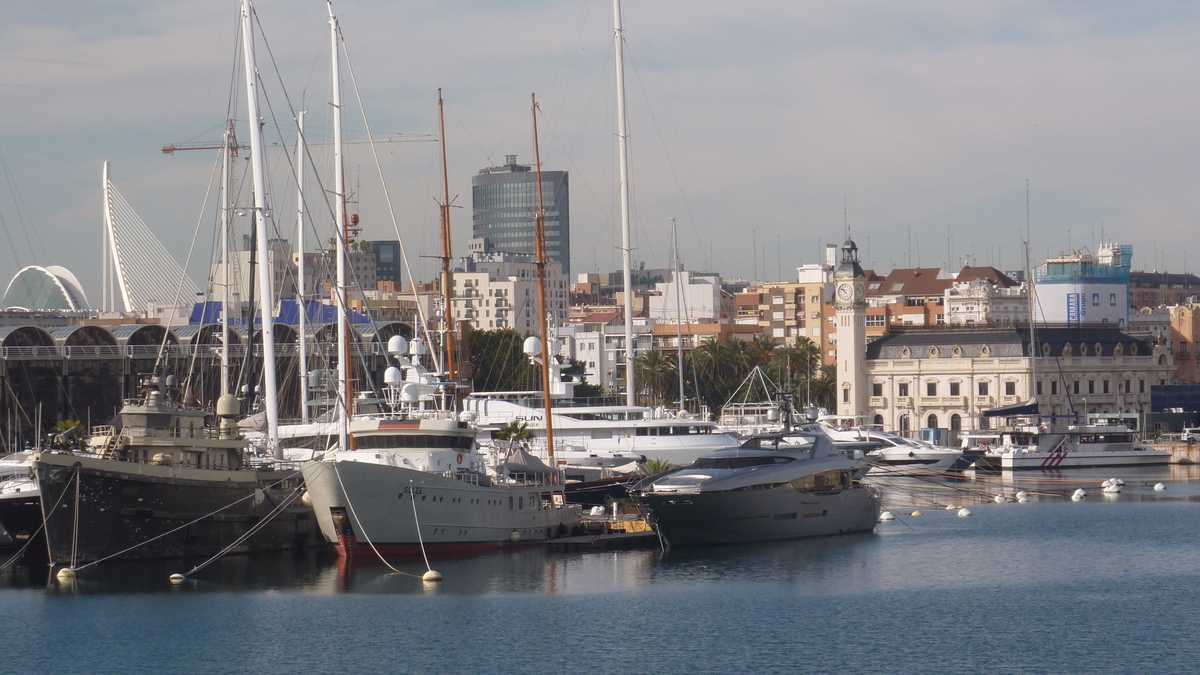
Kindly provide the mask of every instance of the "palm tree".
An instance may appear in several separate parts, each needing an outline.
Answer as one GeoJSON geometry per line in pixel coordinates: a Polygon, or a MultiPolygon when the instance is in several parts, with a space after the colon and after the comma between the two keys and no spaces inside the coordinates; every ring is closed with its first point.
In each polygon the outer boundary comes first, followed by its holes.
{"type": "Polygon", "coordinates": [[[532,436],[531,432],[527,429],[527,422],[520,420],[514,420],[500,428],[493,433],[493,438],[497,440],[505,440],[511,442],[509,444],[523,442],[529,440],[532,436]]]}
{"type": "Polygon", "coordinates": [[[635,366],[637,370],[637,377],[650,392],[652,400],[652,404],[657,405],[668,392],[676,376],[675,364],[655,347],[650,350],[639,355],[635,359],[635,366]]]}
{"type": "Polygon", "coordinates": [[[671,469],[671,465],[666,459],[648,459],[643,465],[643,470],[650,476],[655,476],[666,472],[671,469]]]}

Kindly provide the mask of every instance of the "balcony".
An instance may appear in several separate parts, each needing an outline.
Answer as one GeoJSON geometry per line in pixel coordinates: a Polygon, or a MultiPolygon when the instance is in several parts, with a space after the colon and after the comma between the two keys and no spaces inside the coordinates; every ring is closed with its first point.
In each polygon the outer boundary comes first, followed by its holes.
{"type": "Polygon", "coordinates": [[[919,400],[921,408],[931,407],[954,408],[967,407],[966,398],[961,396],[922,396],[919,400]]]}
{"type": "Polygon", "coordinates": [[[995,405],[995,398],[990,395],[977,395],[974,399],[974,405],[977,407],[989,407],[995,405]]]}
{"type": "Polygon", "coordinates": [[[897,408],[904,409],[913,409],[913,398],[909,396],[901,396],[896,398],[895,403],[897,408]]]}
{"type": "Polygon", "coordinates": [[[874,409],[881,409],[887,407],[887,397],[881,396],[870,396],[869,399],[869,406],[874,409]]]}

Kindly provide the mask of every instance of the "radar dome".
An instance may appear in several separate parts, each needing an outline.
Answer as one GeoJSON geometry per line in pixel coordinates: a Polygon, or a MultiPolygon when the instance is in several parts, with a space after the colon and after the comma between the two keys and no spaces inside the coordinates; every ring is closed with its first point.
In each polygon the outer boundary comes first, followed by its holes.
{"type": "Polygon", "coordinates": [[[540,340],[536,337],[530,336],[525,339],[523,346],[523,351],[526,355],[531,357],[540,355],[541,351],[541,347],[540,340]]]}
{"type": "Polygon", "coordinates": [[[400,369],[394,366],[391,366],[386,369],[384,373],[384,384],[390,386],[399,386],[403,381],[403,376],[400,369]]]}
{"type": "Polygon", "coordinates": [[[219,397],[216,404],[216,412],[219,417],[226,418],[230,418],[238,416],[240,407],[237,398],[231,394],[226,393],[219,397]]]}
{"type": "Polygon", "coordinates": [[[402,335],[394,335],[388,339],[387,346],[388,353],[394,356],[401,356],[407,354],[409,347],[408,342],[402,335]]]}
{"type": "Polygon", "coordinates": [[[403,386],[400,393],[400,397],[403,402],[412,403],[418,402],[420,397],[420,388],[418,384],[410,382],[403,386]]]}

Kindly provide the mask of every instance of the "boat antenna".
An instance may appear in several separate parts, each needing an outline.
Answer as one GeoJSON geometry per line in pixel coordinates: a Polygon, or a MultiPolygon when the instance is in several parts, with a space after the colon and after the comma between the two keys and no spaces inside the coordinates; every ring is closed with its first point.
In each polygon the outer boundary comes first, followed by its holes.
{"type": "Polygon", "coordinates": [[[277,458],[282,458],[282,449],[278,443],[278,410],[275,351],[272,309],[273,290],[271,268],[268,264],[268,232],[266,220],[268,208],[265,190],[262,129],[258,109],[258,87],[251,20],[251,0],[242,0],[241,12],[243,57],[247,96],[248,117],[251,143],[251,160],[257,257],[263,263],[258,273],[262,328],[264,406],[267,420],[267,442],[277,458]]]}
{"type": "Polygon", "coordinates": [[[622,238],[624,325],[626,389],[626,405],[636,406],[636,392],[634,359],[633,316],[632,259],[629,194],[628,158],[623,49],[624,37],[620,0],[613,0],[614,40],[616,76],[617,131],[619,175],[620,211],[622,238]]]}
{"type": "Polygon", "coordinates": [[[457,375],[455,357],[455,323],[452,310],[451,243],[450,208],[450,198],[448,184],[448,170],[443,96],[441,87],[438,91],[439,135],[441,149],[443,188],[443,198],[441,205],[442,268],[441,273],[441,281],[444,306],[444,328],[445,369],[447,378],[452,382],[457,382],[457,375]]]}
{"type": "Polygon", "coordinates": [[[555,357],[550,351],[547,321],[546,290],[546,266],[544,212],[544,201],[538,130],[538,106],[536,94],[531,94],[531,109],[533,125],[533,139],[536,179],[537,208],[535,214],[535,245],[538,286],[539,329],[541,342],[542,364],[541,369],[547,455],[551,466],[555,465],[552,408],[550,385],[551,360],[555,357]]]}

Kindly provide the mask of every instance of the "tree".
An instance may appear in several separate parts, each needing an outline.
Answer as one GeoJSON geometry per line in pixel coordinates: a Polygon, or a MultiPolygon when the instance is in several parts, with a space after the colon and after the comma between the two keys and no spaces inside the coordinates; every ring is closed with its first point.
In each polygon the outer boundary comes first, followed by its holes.
{"type": "Polygon", "coordinates": [[[676,371],[674,362],[657,349],[653,348],[635,357],[635,364],[638,379],[650,393],[653,405],[659,404],[670,388],[676,377],[676,371]]]}
{"type": "Polygon", "coordinates": [[[535,383],[541,382],[537,367],[532,365],[522,351],[523,337],[512,329],[468,331],[465,353],[469,354],[473,388],[477,391],[498,391],[531,390],[536,388],[535,383]]]}
{"type": "Polygon", "coordinates": [[[529,440],[533,434],[528,430],[526,421],[518,420],[513,420],[492,433],[493,438],[497,440],[516,442],[523,442],[529,440]]]}

